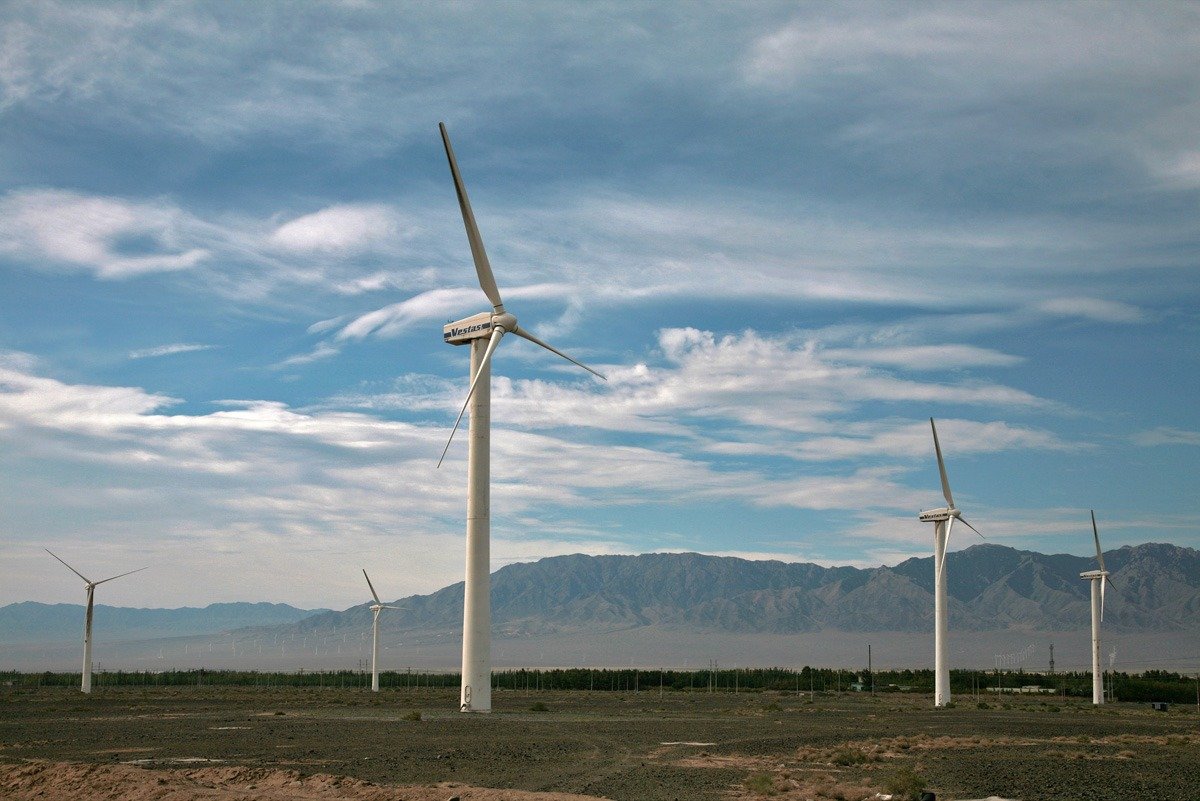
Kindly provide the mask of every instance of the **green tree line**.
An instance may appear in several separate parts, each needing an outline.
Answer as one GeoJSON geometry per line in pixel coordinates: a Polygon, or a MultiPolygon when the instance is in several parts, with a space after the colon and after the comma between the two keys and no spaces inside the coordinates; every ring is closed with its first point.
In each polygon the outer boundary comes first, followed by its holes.
{"type": "MultiPolygon", "coordinates": [[[[809,668],[713,668],[701,670],[622,668],[515,669],[493,672],[493,687],[499,690],[547,691],[555,690],[631,692],[664,690],[698,692],[790,692],[799,693],[868,692],[885,693],[898,692],[931,693],[934,685],[932,669],[860,671],[809,668]]],[[[95,686],[243,686],[339,688],[370,687],[370,672],[359,670],[275,672],[195,669],[162,671],[101,671],[94,674],[95,686]]],[[[1091,697],[1091,672],[1030,673],[1023,671],[987,671],[953,670],[950,677],[953,694],[989,696],[1019,688],[1043,687],[1050,696],[1091,697]]],[[[1200,680],[1192,675],[1157,670],[1141,673],[1107,672],[1106,689],[1119,701],[1196,703],[1200,680]]],[[[381,671],[380,682],[382,688],[459,687],[459,672],[381,671]]],[[[37,672],[0,672],[0,687],[77,687],[80,673],[37,672]]]]}

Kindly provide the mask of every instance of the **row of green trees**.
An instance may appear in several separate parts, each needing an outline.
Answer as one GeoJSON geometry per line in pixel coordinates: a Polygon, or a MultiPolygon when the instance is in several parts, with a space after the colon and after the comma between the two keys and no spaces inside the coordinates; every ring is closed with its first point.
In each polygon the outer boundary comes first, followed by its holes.
{"type": "MultiPolygon", "coordinates": [[[[630,692],[657,689],[696,692],[905,692],[928,693],[933,691],[933,670],[882,670],[871,672],[809,668],[714,668],[699,670],[620,668],[519,669],[493,672],[493,686],[497,689],[538,691],[545,690],[573,690],[630,692]]],[[[273,672],[198,669],[170,671],[103,671],[94,675],[96,686],[243,686],[349,688],[370,686],[370,673],[364,670],[273,672]]],[[[986,696],[1017,687],[1040,687],[1062,696],[1091,697],[1091,672],[1036,673],[956,670],[951,672],[952,693],[986,696]]],[[[1165,701],[1175,703],[1200,703],[1200,677],[1165,671],[1148,671],[1140,674],[1117,672],[1107,674],[1106,685],[1114,698],[1124,701],[1165,701]]],[[[379,683],[386,688],[459,687],[460,678],[458,672],[383,671],[379,683]]],[[[13,687],[76,686],[80,681],[80,673],[34,673],[0,672],[0,685],[13,687]]]]}

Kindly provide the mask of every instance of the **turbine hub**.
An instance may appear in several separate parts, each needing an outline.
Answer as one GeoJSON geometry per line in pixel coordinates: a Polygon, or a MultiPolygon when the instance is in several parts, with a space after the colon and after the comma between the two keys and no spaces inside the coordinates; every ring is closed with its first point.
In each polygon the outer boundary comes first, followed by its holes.
{"type": "Polygon", "coordinates": [[[494,313],[491,320],[493,328],[498,327],[504,328],[506,332],[511,332],[515,330],[517,326],[517,320],[515,316],[506,311],[501,313],[494,313]]]}

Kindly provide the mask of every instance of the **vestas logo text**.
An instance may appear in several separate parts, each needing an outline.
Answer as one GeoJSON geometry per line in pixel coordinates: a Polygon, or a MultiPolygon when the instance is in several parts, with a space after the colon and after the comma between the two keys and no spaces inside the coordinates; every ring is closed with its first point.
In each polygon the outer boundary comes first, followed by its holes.
{"type": "Polygon", "coordinates": [[[492,326],[492,322],[486,322],[464,327],[456,328],[452,328],[444,332],[444,339],[448,340],[452,338],[463,336],[483,330],[489,330],[492,326]]]}

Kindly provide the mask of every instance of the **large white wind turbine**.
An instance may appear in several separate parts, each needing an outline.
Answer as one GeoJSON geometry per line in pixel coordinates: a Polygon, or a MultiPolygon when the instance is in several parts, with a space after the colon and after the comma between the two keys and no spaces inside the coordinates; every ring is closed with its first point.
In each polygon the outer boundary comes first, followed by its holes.
{"type": "Polygon", "coordinates": [[[935,707],[942,707],[950,702],[949,670],[946,661],[945,649],[948,630],[948,610],[946,584],[946,554],[948,539],[955,519],[959,520],[978,534],[977,530],[964,518],[954,504],[933,418],[930,419],[943,492],[948,506],[921,512],[919,516],[920,521],[935,523],[934,563],[935,579],[934,587],[935,603],[935,707]]]}
{"type": "Polygon", "coordinates": [[[438,124],[452,175],[479,283],[494,309],[445,325],[444,342],[455,345],[471,344],[470,382],[467,396],[442,455],[443,460],[465,411],[470,408],[468,436],[468,484],[462,675],[460,710],[467,712],[491,712],[490,593],[490,359],[505,333],[515,334],[548,350],[600,377],[604,376],[548,344],[518,325],[514,315],[506,311],[494,278],[444,124],[438,124]]]}
{"type": "Polygon", "coordinates": [[[147,569],[148,566],[97,581],[93,582],[56,555],[45,549],[50,555],[69,569],[85,582],[87,599],[85,617],[83,658],[81,692],[90,694],[92,683],[92,632],[94,589],[100,584],[147,569]]]}
{"type": "Polygon", "coordinates": [[[378,636],[380,612],[384,609],[399,609],[400,607],[383,605],[364,568],[363,570],[364,576],[375,602],[369,607],[373,614],[372,674],[372,692],[379,692],[378,654],[379,642],[378,636]]]}
{"type": "Polygon", "coordinates": [[[1099,569],[1080,573],[1080,577],[1090,581],[1091,599],[1092,664],[1093,680],[1093,705],[1100,705],[1104,703],[1103,678],[1100,665],[1100,625],[1103,619],[1105,584],[1113,584],[1105,567],[1093,509],[1091,515],[1096,553],[1099,569]]]}

